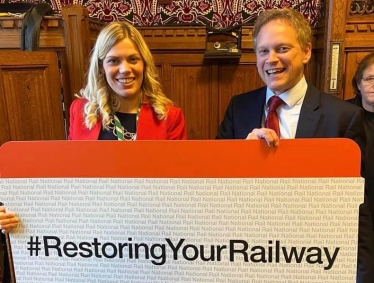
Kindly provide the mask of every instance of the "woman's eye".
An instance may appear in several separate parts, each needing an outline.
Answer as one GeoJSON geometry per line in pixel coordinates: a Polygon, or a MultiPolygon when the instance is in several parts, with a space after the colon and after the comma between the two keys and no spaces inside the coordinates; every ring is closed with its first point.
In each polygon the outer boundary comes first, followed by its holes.
{"type": "Polygon", "coordinates": [[[130,60],[130,62],[135,63],[136,63],[140,60],[139,59],[138,57],[131,57],[130,60]]]}
{"type": "Polygon", "coordinates": [[[374,76],[370,76],[362,79],[364,80],[364,81],[369,84],[374,84],[374,76]]]}
{"type": "Polygon", "coordinates": [[[112,58],[110,59],[108,59],[107,62],[109,64],[114,64],[118,61],[116,59],[112,58]]]}

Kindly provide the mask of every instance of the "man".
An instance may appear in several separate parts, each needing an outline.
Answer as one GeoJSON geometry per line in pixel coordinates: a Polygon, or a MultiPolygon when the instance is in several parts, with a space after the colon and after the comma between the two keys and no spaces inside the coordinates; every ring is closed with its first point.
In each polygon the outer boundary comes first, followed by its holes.
{"type": "Polygon", "coordinates": [[[337,98],[321,92],[306,82],[304,75],[304,65],[308,63],[311,56],[311,28],[302,14],[290,9],[268,10],[261,14],[255,24],[253,33],[258,72],[267,86],[242,95],[234,96],[230,102],[224,119],[219,128],[217,139],[265,139],[270,146],[277,146],[280,138],[344,137],[350,138],[356,141],[362,149],[365,142],[365,134],[361,110],[337,98]],[[285,101],[278,109],[280,124],[280,136],[276,134],[274,130],[265,127],[265,119],[268,113],[268,102],[271,96],[277,96],[285,101]]]}
{"type": "MultiPolygon", "coordinates": [[[[231,100],[226,112],[224,119],[219,128],[217,139],[265,139],[269,146],[278,146],[280,138],[286,139],[301,138],[332,138],[343,137],[352,139],[359,145],[363,154],[366,138],[362,110],[356,106],[345,102],[328,94],[319,91],[305,80],[304,73],[304,67],[308,62],[311,56],[311,28],[303,15],[291,9],[267,10],[258,17],[255,24],[253,34],[257,63],[258,73],[267,86],[250,92],[235,96],[231,100]]],[[[360,206],[358,262],[357,282],[372,283],[374,279],[373,254],[373,231],[369,205],[365,197],[365,203],[360,206]]]]}

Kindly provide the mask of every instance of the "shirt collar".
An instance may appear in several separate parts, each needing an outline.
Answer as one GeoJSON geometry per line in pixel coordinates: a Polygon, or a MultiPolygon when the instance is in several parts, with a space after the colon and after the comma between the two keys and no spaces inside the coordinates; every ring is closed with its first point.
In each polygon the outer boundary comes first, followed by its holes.
{"type": "MultiPolygon", "coordinates": [[[[279,95],[279,96],[285,103],[290,108],[291,108],[297,104],[305,96],[307,89],[307,83],[305,77],[303,76],[301,80],[292,88],[285,92],[279,95]]],[[[266,105],[268,105],[268,101],[271,97],[275,95],[267,86],[266,95],[266,105]]]]}

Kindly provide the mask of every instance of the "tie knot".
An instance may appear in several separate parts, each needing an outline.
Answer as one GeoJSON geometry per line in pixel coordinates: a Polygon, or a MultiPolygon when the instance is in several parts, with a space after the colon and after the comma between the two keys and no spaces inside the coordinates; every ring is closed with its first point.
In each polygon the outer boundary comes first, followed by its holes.
{"type": "Polygon", "coordinates": [[[284,103],[284,101],[278,96],[275,95],[271,97],[268,102],[269,112],[275,112],[278,108],[278,107],[284,103]]]}

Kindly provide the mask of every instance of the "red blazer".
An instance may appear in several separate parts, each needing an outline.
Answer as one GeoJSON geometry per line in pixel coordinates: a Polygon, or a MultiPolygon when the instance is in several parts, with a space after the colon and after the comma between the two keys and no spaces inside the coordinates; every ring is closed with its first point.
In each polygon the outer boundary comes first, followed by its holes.
{"type": "MultiPolygon", "coordinates": [[[[182,110],[174,106],[168,106],[167,118],[164,120],[159,120],[152,108],[149,104],[143,103],[141,107],[140,112],[137,129],[137,140],[182,140],[187,139],[184,116],[182,110]]],[[[70,125],[68,139],[71,140],[97,140],[99,136],[100,130],[102,125],[100,120],[95,124],[91,130],[84,125],[84,106],[88,100],[85,99],[75,99],[71,105],[70,110],[70,125]]]]}

